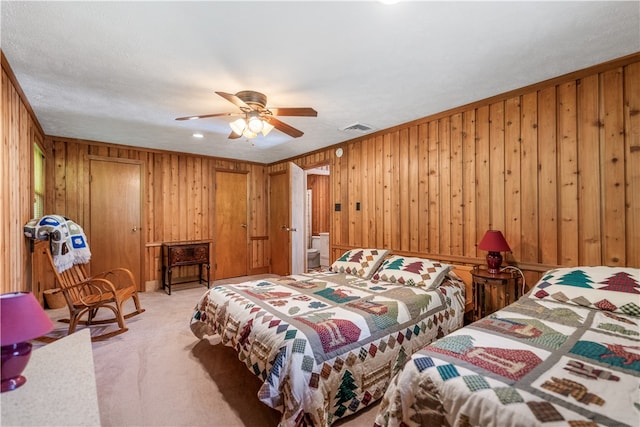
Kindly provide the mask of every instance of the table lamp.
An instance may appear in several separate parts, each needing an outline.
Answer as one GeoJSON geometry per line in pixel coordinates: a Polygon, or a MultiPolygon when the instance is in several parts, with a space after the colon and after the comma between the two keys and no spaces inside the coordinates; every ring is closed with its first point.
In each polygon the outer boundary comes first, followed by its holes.
{"type": "Polygon", "coordinates": [[[15,292],[0,295],[0,318],[1,374],[1,392],[13,390],[26,383],[26,378],[21,375],[30,358],[32,346],[29,340],[42,336],[51,331],[54,325],[32,293],[28,292],[15,292]]]}
{"type": "Polygon", "coordinates": [[[478,246],[479,249],[489,251],[486,258],[488,267],[488,272],[491,274],[496,274],[500,272],[500,268],[503,258],[500,252],[505,251],[511,251],[511,250],[502,233],[497,230],[488,230],[483,237],[478,246]]]}

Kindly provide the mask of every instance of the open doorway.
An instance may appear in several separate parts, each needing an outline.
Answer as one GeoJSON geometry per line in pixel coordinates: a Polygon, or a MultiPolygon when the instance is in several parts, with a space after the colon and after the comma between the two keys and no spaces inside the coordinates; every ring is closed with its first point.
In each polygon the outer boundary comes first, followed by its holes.
{"type": "Polygon", "coordinates": [[[306,259],[306,270],[310,271],[327,268],[329,265],[329,242],[330,220],[330,169],[328,164],[305,170],[306,185],[305,204],[304,214],[305,218],[305,238],[307,254],[306,259]]]}

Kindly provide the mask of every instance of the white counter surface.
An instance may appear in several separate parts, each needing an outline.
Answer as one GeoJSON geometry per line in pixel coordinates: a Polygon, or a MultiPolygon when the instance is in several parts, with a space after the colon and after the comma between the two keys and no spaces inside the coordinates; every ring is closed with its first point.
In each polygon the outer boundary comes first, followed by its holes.
{"type": "Polygon", "coordinates": [[[23,374],[27,379],[26,383],[18,389],[0,394],[1,412],[0,425],[5,426],[100,426],[100,420],[92,349],[89,331],[85,329],[34,350],[23,374]]]}

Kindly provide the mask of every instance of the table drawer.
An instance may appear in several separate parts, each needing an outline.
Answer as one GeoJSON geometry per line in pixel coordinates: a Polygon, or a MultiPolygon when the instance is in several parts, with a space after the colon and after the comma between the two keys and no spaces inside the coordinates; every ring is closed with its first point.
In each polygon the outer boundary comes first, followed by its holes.
{"type": "Polygon", "coordinates": [[[208,245],[193,245],[174,247],[170,247],[168,253],[169,262],[168,263],[169,266],[175,266],[183,264],[208,263],[209,261],[209,249],[208,245]]]}

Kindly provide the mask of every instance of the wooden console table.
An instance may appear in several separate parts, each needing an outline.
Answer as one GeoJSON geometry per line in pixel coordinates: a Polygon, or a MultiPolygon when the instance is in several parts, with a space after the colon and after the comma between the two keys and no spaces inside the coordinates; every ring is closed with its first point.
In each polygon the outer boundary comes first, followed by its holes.
{"type": "MultiPolygon", "coordinates": [[[[203,274],[203,266],[206,266],[206,279],[207,289],[210,285],[210,242],[195,242],[191,241],[187,242],[166,242],[162,244],[162,287],[168,289],[168,294],[171,295],[173,268],[184,266],[199,265],[199,283],[203,283],[204,279],[203,274]]],[[[181,284],[187,281],[182,281],[181,284]]]]}

